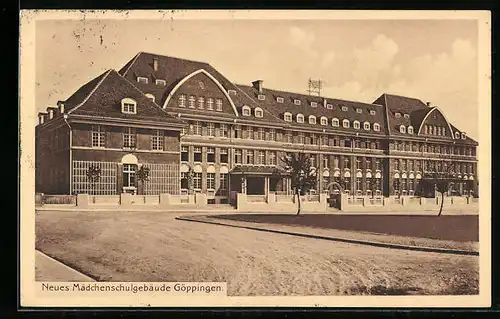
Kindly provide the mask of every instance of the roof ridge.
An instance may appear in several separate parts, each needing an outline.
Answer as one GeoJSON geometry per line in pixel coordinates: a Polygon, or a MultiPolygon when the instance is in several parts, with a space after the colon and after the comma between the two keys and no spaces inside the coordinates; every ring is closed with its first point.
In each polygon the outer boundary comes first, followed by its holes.
{"type": "Polygon", "coordinates": [[[210,65],[210,63],[203,61],[188,59],[178,57],[174,56],[161,54],[149,52],[144,51],[140,51],[139,54],[146,54],[153,55],[161,57],[168,58],[176,59],[191,62],[200,63],[208,65],[210,65]]]}
{"type": "Polygon", "coordinates": [[[142,52],[140,52],[135,55],[135,56],[132,60],[130,64],[125,71],[122,76],[125,77],[125,76],[128,72],[130,69],[142,52]]]}
{"type": "Polygon", "coordinates": [[[114,69],[108,69],[104,74],[104,75],[95,86],[89,93],[82,102],[81,102],[70,110],[69,109],[68,114],[73,113],[73,111],[74,111],[80,107],[94,94],[97,89],[107,77],[114,69]]]}

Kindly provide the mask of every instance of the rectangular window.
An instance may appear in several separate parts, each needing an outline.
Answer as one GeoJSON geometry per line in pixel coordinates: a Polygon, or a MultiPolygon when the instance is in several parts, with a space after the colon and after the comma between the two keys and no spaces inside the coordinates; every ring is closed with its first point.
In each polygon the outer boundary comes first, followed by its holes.
{"type": "Polygon", "coordinates": [[[205,104],[205,100],[204,97],[200,97],[202,96],[198,97],[198,108],[200,109],[204,109],[205,104]]]}
{"type": "Polygon", "coordinates": [[[235,149],[235,164],[242,164],[242,150],[240,149],[235,149]]]}
{"type": "Polygon", "coordinates": [[[399,165],[399,160],[395,160],[393,163],[394,166],[394,170],[399,170],[400,166],[399,165]]]}
{"type": "Polygon", "coordinates": [[[372,167],[372,162],[370,158],[366,158],[368,159],[365,159],[365,168],[370,170],[372,169],[371,165],[372,167]]]}
{"type": "Polygon", "coordinates": [[[260,165],[264,165],[265,163],[265,151],[258,151],[258,155],[257,164],[260,165]]]}
{"type": "Polygon", "coordinates": [[[193,176],[193,188],[197,190],[199,190],[201,189],[202,179],[202,173],[194,173],[193,176]]]}
{"type": "Polygon", "coordinates": [[[293,143],[293,135],[291,131],[287,131],[286,134],[286,142],[289,143],[293,143]]]}
{"type": "Polygon", "coordinates": [[[311,144],[316,145],[317,143],[317,136],[315,134],[311,134],[310,136],[311,140],[311,144]]]}
{"type": "Polygon", "coordinates": [[[277,155],[275,151],[270,151],[269,154],[269,163],[267,164],[271,165],[275,165],[277,164],[276,161],[277,155]]]}
{"type": "Polygon", "coordinates": [[[208,98],[207,101],[207,109],[209,110],[213,110],[213,98],[208,98]]]}
{"type": "Polygon", "coordinates": [[[194,135],[201,135],[202,133],[202,127],[201,122],[197,121],[196,120],[193,124],[192,129],[194,135]]]}
{"type": "Polygon", "coordinates": [[[228,174],[224,173],[220,173],[220,185],[219,189],[222,190],[227,190],[228,188],[228,174]]]}
{"type": "Polygon", "coordinates": [[[210,136],[215,137],[215,124],[213,123],[207,123],[207,135],[210,136]]]}
{"type": "Polygon", "coordinates": [[[195,108],[195,97],[192,95],[190,95],[189,98],[189,108],[195,108]]]}
{"type": "Polygon", "coordinates": [[[246,138],[249,139],[253,139],[253,127],[249,126],[247,126],[246,129],[246,138]]]}
{"type": "Polygon", "coordinates": [[[189,156],[188,147],[186,146],[182,146],[181,149],[181,161],[188,162],[189,160],[189,156]]]}
{"type": "Polygon", "coordinates": [[[124,102],[123,105],[122,109],[122,113],[132,114],[136,114],[136,105],[133,103],[128,103],[124,102]]]}
{"type": "Polygon", "coordinates": [[[316,167],[316,157],[315,155],[311,155],[310,159],[310,163],[312,167],[316,167]]]}
{"type": "Polygon", "coordinates": [[[216,162],[215,161],[215,149],[212,147],[207,147],[207,162],[212,163],[216,162]]]}
{"type": "Polygon", "coordinates": [[[155,84],[156,82],[156,85],[166,86],[166,81],[162,79],[156,79],[155,84]]]}
{"type": "Polygon", "coordinates": [[[297,136],[298,136],[298,143],[300,144],[304,144],[304,139],[305,141],[304,134],[303,132],[299,132],[297,136]]]}
{"type": "Polygon", "coordinates": [[[194,162],[201,162],[202,160],[202,148],[200,147],[194,147],[194,162]]]}
{"type": "Polygon", "coordinates": [[[376,159],[375,162],[375,169],[377,170],[381,170],[381,164],[379,159],[376,159]]]}
{"type": "Polygon", "coordinates": [[[252,150],[247,150],[246,153],[246,164],[254,164],[254,151],[252,150]]]}
{"type": "Polygon", "coordinates": [[[407,169],[407,162],[406,160],[402,160],[402,164],[401,167],[403,171],[406,171],[407,169]]]}
{"type": "Polygon", "coordinates": [[[152,148],[152,150],[163,150],[163,145],[164,135],[163,130],[155,130],[154,133],[151,138],[152,148]]]}
{"type": "Polygon", "coordinates": [[[216,111],[222,111],[222,99],[216,99],[216,111]]]}
{"type": "Polygon", "coordinates": [[[221,149],[220,150],[220,163],[228,163],[228,149],[223,148],[221,149]]]}
{"type": "Polygon", "coordinates": [[[123,139],[123,147],[126,148],[135,148],[136,146],[136,138],[135,129],[128,127],[130,128],[124,128],[123,139]]]}
{"type": "Polygon", "coordinates": [[[323,155],[323,166],[324,168],[328,168],[329,166],[329,159],[327,155],[323,155]]]}
{"type": "Polygon", "coordinates": [[[272,141],[276,141],[276,136],[275,129],[269,129],[268,140],[272,141]]]}
{"type": "Polygon", "coordinates": [[[260,140],[264,140],[265,138],[265,129],[263,128],[258,128],[257,135],[257,139],[260,140]]]}
{"type": "Polygon", "coordinates": [[[144,77],[137,77],[137,81],[138,83],[142,83],[147,84],[148,82],[148,78],[144,77]]]}
{"type": "Polygon", "coordinates": [[[103,126],[99,125],[93,125],[92,128],[92,147],[105,147],[105,131],[103,126]]]}
{"type": "Polygon", "coordinates": [[[215,173],[207,173],[207,189],[212,190],[216,189],[215,188],[215,173]]]}
{"type": "Polygon", "coordinates": [[[242,131],[241,126],[237,125],[235,125],[234,128],[234,137],[237,138],[242,138],[242,131]]]}
{"type": "Polygon", "coordinates": [[[134,187],[135,185],[135,179],[136,165],[134,164],[124,164],[123,167],[123,186],[126,187],[134,187]]]}
{"type": "Polygon", "coordinates": [[[184,94],[180,94],[178,100],[178,106],[181,107],[186,107],[186,95],[184,94]]]}
{"type": "Polygon", "coordinates": [[[228,136],[228,126],[225,124],[220,124],[220,136],[223,137],[227,138],[228,136]]]}

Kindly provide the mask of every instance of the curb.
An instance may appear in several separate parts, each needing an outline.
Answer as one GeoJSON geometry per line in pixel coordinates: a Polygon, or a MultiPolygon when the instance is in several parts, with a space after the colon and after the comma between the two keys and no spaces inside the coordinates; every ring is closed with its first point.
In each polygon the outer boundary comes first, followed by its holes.
{"type": "Polygon", "coordinates": [[[415,251],[430,252],[460,255],[464,255],[479,256],[479,252],[474,251],[449,249],[420,246],[411,246],[387,243],[351,239],[316,235],[269,229],[250,226],[243,226],[230,224],[219,222],[195,219],[186,217],[177,217],[174,219],[183,221],[194,222],[239,228],[267,232],[289,235],[301,237],[326,240],[339,242],[372,246],[386,248],[406,250],[415,251]]]}
{"type": "Polygon", "coordinates": [[[52,263],[73,274],[76,276],[80,277],[85,280],[79,280],[82,281],[90,281],[94,282],[98,280],[77,270],[52,257],[46,254],[41,251],[36,249],[34,254],[38,254],[42,257],[48,260],[52,263]]]}

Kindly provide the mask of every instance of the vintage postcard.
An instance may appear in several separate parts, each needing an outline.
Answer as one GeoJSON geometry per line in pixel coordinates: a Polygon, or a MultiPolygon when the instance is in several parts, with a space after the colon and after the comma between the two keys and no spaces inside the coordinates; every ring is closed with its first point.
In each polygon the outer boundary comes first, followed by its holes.
{"type": "Polygon", "coordinates": [[[484,11],[29,11],[21,11],[20,32],[21,243],[20,262],[21,305],[28,307],[115,306],[148,307],[234,306],[355,307],[490,307],[491,258],[490,253],[491,148],[490,131],[491,87],[490,12],[484,11]]]}

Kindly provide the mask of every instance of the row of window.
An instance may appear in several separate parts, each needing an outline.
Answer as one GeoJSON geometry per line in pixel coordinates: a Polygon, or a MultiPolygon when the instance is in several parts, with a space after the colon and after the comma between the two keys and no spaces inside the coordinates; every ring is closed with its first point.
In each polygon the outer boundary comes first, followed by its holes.
{"type": "MultiPolygon", "coordinates": [[[[363,129],[368,131],[368,130],[372,129],[377,132],[380,131],[380,123],[374,123],[372,124],[366,120],[363,124],[363,129]]],[[[289,112],[284,112],[284,120],[288,122],[292,122],[294,116],[289,112]]],[[[308,123],[313,125],[317,124],[317,117],[311,114],[308,118],[308,123]]],[[[299,113],[295,117],[297,123],[304,123],[305,120],[304,115],[299,113]]],[[[320,119],[319,124],[324,126],[328,125],[329,119],[323,115],[320,119]]],[[[333,127],[340,127],[340,120],[337,118],[334,118],[330,120],[333,127]]],[[[342,127],[346,128],[350,128],[350,121],[347,119],[342,119],[342,127]]],[[[353,123],[353,129],[361,129],[361,123],[356,120],[353,123]]]]}
{"type": "MultiPolygon", "coordinates": [[[[442,136],[446,136],[447,129],[445,127],[430,125],[424,125],[424,134],[429,135],[442,136]]],[[[461,132],[455,131],[454,134],[454,138],[457,139],[461,139],[465,140],[466,138],[466,134],[465,132],[461,132]]]]}
{"type": "MultiPolygon", "coordinates": [[[[198,191],[202,189],[202,184],[203,180],[201,171],[196,173],[193,173],[193,177],[192,181],[194,190],[198,191]]],[[[215,173],[206,173],[205,185],[207,190],[215,190],[216,185],[215,182],[215,173]]],[[[228,174],[224,173],[219,173],[219,190],[228,190],[228,174]]],[[[187,190],[189,187],[188,172],[181,172],[181,189],[187,190]]]]}
{"type": "MultiPolygon", "coordinates": [[[[106,147],[106,127],[102,125],[93,125],[91,131],[91,143],[92,147],[102,148],[106,147]]],[[[123,141],[122,148],[136,148],[137,144],[137,134],[135,128],[125,127],[122,133],[123,141]]],[[[154,130],[150,137],[151,141],[151,149],[153,150],[162,151],[164,147],[164,130],[154,130]]]]}
{"type": "Polygon", "coordinates": [[[431,153],[444,154],[457,155],[474,156],[476,155],[476,151],[475,147],[455,146],[450,146],[434,144],[417,143],[407,142],[395,142],[389,144],[389,149],[392,150],[404,151],[413,152],[420,152],[431,153]]]}
{"type": "Polygon", "coordinates": [[[186,94],[180,94],[178,97],[178,107],[184,108],[187,107],[195,109],[196,108],[201,109],[214,110],[214,106],[216,111],[222,111],[223,104],[222,99],[209,97],[207,98],[203,96],[197,96],[191,95],[187,96],[186,94]]]}
{"type": "MultiPolygon", "coordinates": [[[[137,77],[137,82],[140,83],[147,84],[149,83],[149,79],[146,77],[137,77]]],[[[160,79],[155,79],[155,84],[158,85],[162,86],[166,86],[166,80],[160,79]]]]}
{"type": "MultiPolygon", "coordinates": [[[[403,159],[399,160],[394,160],[393,165],[394,170],[399,171],[421,171],[422,165],[423,162],[423,172],[432,171],[447,171],[450,164],[446,162],[441,161],[415,160],[410,160],[403,159]]],[[[450,165],[453,165],[452,171],[459,173],[466,174],[473,174],[473,163],[465,163],[455,162],[450,165]]]]}

